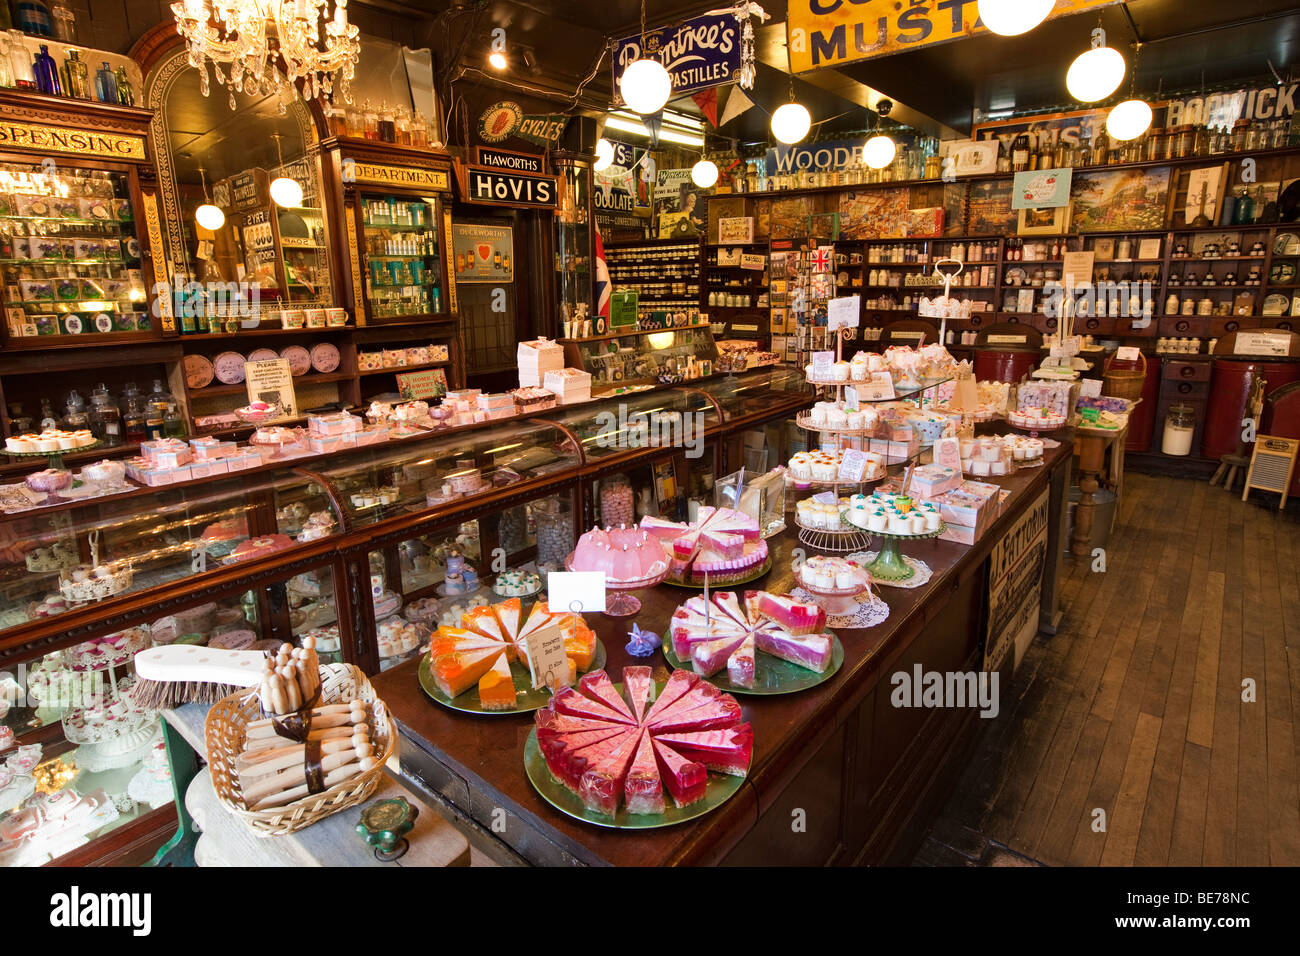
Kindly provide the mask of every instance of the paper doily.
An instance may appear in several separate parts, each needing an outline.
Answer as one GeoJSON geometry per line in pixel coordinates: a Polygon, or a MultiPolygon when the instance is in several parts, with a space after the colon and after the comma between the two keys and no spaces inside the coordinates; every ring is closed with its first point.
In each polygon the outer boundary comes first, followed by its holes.
{"type": "MultiPolygon", "coordinates": [[[[868,603],[854,602],[854,611],[846,615],[828,615],[826,623],[829,628],[870,628],[884,622],[889,617],[890,609],[887,603],[878,598],[868,603]]],[[[818,598],[801,587],[797,587],[792,594],[798,602],[816,603],[818,598]]]]}
{"type": "MultiPolygon", "coordinates": [[[[903,560],[914,572],[911,578],[901,581],[894,581],[880,580],[873,577],[871,582],[873,587],[887,586],[909,589],[922,587],[929,582],[932,576],[932,570],[925,562],[906,555],[902,555],[903,560]]],[[[855,552],[846,557],[850,560],[857,561],[862,564],[869,564],[875,560],[877,553],[872,551],[855,552]]]]}

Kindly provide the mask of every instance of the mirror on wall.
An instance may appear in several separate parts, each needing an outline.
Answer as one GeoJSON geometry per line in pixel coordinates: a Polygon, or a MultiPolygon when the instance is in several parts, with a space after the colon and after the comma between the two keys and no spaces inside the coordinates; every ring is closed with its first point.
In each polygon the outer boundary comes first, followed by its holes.
{"type": "Polygon", "coordinates": [[[155,111],[153,131],[157,152],[167,260],[174,289],[190,284],[257,282],[262,310],[276,309],[277,303],[295,306],[332,304],[327,229],[319,170],[317,138],[308,106],[295,97],[236,95],[237,109],[231,110],[225,96],[202,96],[196,71],[188,66],[184,51],[180,49],[151,72],[145,83],[146,104],[155,111]]]}

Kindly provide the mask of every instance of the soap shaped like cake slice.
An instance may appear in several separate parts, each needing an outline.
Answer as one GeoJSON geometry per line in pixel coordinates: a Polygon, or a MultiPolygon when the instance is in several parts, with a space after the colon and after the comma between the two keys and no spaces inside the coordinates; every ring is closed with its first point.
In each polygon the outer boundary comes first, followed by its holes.
{"type": "Polygon", "coordinates": [[[674,670],[643,721],[648,726],[653,726],[655,719],[666,711],[668,707],[675,703],[700,682],[698,675],[685,670],[674,670]]]}
{"type": "Polygon", "coordinates": [[[655,734],[679,731],[699,731],[717,729],[735,725],[742,720],[742,713],[739,705],[731,695],[721,695],[715,699],[690,709],[672,711],[660,718],[653,728],[655,734]]]}
{"type": "Polygon", "coordinates": [[[606,755],[622,740],[639,732],[627,727],[613,733],[593,732],[591,736],[571,735],[567,738],[552,739],[539,743],[549,769],[565,786],[577,793],[581,777],[593,763],[593,758],[597,760],[606,755]]]}
{"type": "Polygon", "coordinates": [[[478,606],[471,609],[462,614],[462,627],[497,641],[505,643],[508,639],[504,632],[493,608],[489,606],[478,606]]]}
{"type": "Polygon", "coordinates": [[[674,652],[680,661],[691,660],[692,648],[697,644],[727,638],[742,638],[746,632],[736,625],[715,618],[708,626],[701,625],[697,627],[681,626],[673,626],[670,634],[674,652]]]}
{"type": "Polygon", "coordinates": [[[567,687],[552,697],[552,705],[558,712],[577,717],[586,717],[623,724],[635,723],[630,718],[614,710],[610,706],[588,698],[571,687],[567,687]]]}
{"type": "MultiPolygon", "coordinates": [[[[665,808],[663,785],[655,757],[652,737],[648,732],[643,734],[624,783],[624,798],[627,811],[634,814],[649,814],[662,813],[665,808]]],[[[624,677],[625,687],[630,683],[625,669],[624,677]]]]}
{"type": "Polygon", "coordinates": [[[595,656],[597,644],[597,639],[595,633],[585,626],[581,624],[566,631],[564,639],[565,652],[570,662],[577,671],[584,671],[590,668],[595,656]]]}
{"type": "Polygon", "coordinates": [[[671,748],[655,739],[653,744],[662,779],[677,807],[684,808],[704,798],[707,786],[707,769],[699,762],[687,760],[671,748]]]}
{"type": "Polygon", "coordinates": [[[527,618],[521,628],[516,632],[515,639],[517,643],[521,643],[525,637],[561,615],[550,613],[547,601],[537,601],[533,605],[527,618]]]}
{"type": "Polygon", "coordinates": [[[481,705],[486,710],[512,710],[518,702],[512,673],[505,653],[501,653],[493,663],[492,668],[478,680],[478,691],[481,705]]]}
{"type": "Polygon", "coordinates": [[[513,641],[517,638],[520,628],[522,606],[519,597],[514,597],[498,603],[492,607],[500,623],[504,638],[509,641],[513,641]]]}
{"type": "Polygon", "coordinates": [[[832,662],[833,650],[833,636],[827,633],[803,636],[796,636],[780,630],[770,629],[760,629],[756,634],[757,647],[760,651],[820,673],[825,672],[832,662]]]}
{"type": "Polygon", "coordinates": [[[627,719],[628,723],[637,724],[638,721],[609,678],[606,672],[602,670],[597,670],[584,675],[578,682],[578,689],[588,697],[603,703],[627,719]]]}
{"type": "Polygon", "coordinates": [[[696,553],[699,547],[702,531],[698,529],[687,532],[673,540],[673,558],[682,561],[689,561],[696,553]]]}
{"type": "Polygon", "coordinates": [[[713,601],[716,609],[721,610],[725,616],[733,621],[746,630],[752,626],[750,619],[741,607],[736,592],[724,591],[713,594],[713,601]]]}
{"type": "Polygon", "coordinates": [[[608,721],[585,717],[577,717],[560,713],[549,704],[539,709],[533,714],[539,738],[547,734],[554,736],[561,733],[582,731],[604,727],[619,729],[625,729],[627,725],[620,722],[608,721]]]}
{"type": "Polygon", "coordinates": [[[639,728],[619,739],[617,743],[605,750],[605,745],[597,746],[596,751],[604,751],[603,755],[591,757],[589,765],[580,777],[577,793],[589,810],[613,817],[623,799],[625,778],[645,731],[639,728]]]}
{"type": "Polygon", "coordinates": [[[751,725],[744,723],[733,727],[699,732],[664,733],[658,736],[657,740],[672,747],[683,758],[701,763],[709,770],[739,776],[746,776],[752,756],[753,738],[751,725]]]}
{"type": "Polygon", "coordinates": [[[741,557],[744,551],[745,538],[738,534],[727,532],[706,530],[703,534],[704,542],[711,551],[725,559],[733,559],[741,557]]]}
{"type": "Polygon", "coordinates": [[[730,656],[727,661],[728,678],[732,684],[738,687],[752,688],[755,683],[755,639],[752,633],[745,637],[744,641],[730,656]]]}
{"type": "Polygon", "coordinates": [[[686,524],[669,521],[658,517],[646,516],[641,520],[640,529],[664,541],[670,542],[688,531],[690,527],[686,524]]]}
{"type": "MultiPolygon", "coordinates": [[[[696,683],[674,701],[665,706],[652,709],[645,722],[648,727],[657,728],[663,721],[673,719],[678,714],[695,708],[723,696],[723,692],[709,682],[696,677],[696,683]]],[[[682,670],[673,673],[687,673],[682,670]]],[[[663,701],[663,694],[659,700],[663,701]]]]}
{"type": "Polygon", "coordinates": [[[647,666],[627,666],[623,670],[624,696],[638,724],[642,722],[648,709],[650,700],[654,687],[651,668],[647,666]]]}
{"type": "Polygon", "coordinates": [[[776,622],[795,636],[820,632],[825,627],[826,617],[825,611],[816,605],[801,603],[788,596],[776,595],[766,591],[746,591],[745,596],[746,605],[752,619],[763,617],[776,622]]]}
{"type": "MultiPolygon", "coordinates": [[[[708,531],[737,534],[750,541],[759,539],[761,530],[756,520],[748,514],[729,508],[718,508],[709,518],[706,525],[708,531]]],[[[699,515],[703,516],[706,509],[700,508],[699,515]]]]}
{"type": "Polygon", "coordinates": [[[703,677],[710,677],[727,665],[728,658],[747,639],[744,633],[712,640],[693,643],[690,649],[690,658],[695,672],[703,677]]]}
{"type": "Polygon", "coordinates": [[[475,684],[492,666],[495,660],[504,654],[504,645],[497,645],[493,647],[459,650],[431,659],[430,670],[435,683],[446,696],[454,698],[475,684]]]}
{"type": "Polygon", "coordinates": [[[430,653],[431,659],[445,653],[449,653],[456,650],[465,650],[473,648],[486,648],[499,646],[500,642],[471,631],[461,628],[446,626],[441,626],[432,635],[430,645],[430,653]]]}

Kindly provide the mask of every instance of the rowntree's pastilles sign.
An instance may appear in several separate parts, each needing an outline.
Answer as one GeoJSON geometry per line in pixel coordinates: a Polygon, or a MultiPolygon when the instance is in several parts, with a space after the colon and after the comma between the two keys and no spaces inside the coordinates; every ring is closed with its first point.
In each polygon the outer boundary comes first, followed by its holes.
{"type": "MultiPolygon", "coordinates": [[[[979,21],[977,0],[935,0],[928,2],[913,0],[789,0],[787,17],[787,36],[793,70],[797,73],[827,67],[832,67],[990,32],[979,21]]],[[[1058,0],[1049,19],[1110,5],[1118,0],[1058,0]]]]}
{"type": "Polygon", "coordinates": [[[734,82],[741,67],[741,22],[737,21],[732,9],[691,18],[678,26],[649,31],[644,35],[644,54],[640,34],[616,40],[613,57],[614,106],[623,106],[618,82],[627,66],[643,56],[658,60],[671,76],[673,97],[734,82]]]}

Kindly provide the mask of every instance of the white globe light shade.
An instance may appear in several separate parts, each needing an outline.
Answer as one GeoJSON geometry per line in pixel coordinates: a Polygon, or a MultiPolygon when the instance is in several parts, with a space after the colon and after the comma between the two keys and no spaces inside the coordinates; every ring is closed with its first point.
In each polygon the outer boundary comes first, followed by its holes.
{"type": "Polygon", "coordinates": [[[301,186],[296,180],[286,177],[279,177],[271,182],[269,189],[271,197],[276,204],[282,207],[295,208],[300,206],[303,198],[303,191],[301,186]]]}
{"type": "Polygon", "coordinates": [[[1093,102],[1106,98],[1116,90],[1124,78],[1126,66],[1123,56],[1113,48],[1103,46],[1090,49],[1075,59],[1068,71],[1066,81],[1069,92],[1075,99],[1085,102],[1093,102]]]}
{"type": "Polygon", "coordinates": [[[700,188],[709,188],[716,184],[719,177],[719,170],[716,164],[710,160],[702,159],[692,167],[691,176],[693,183],[700,188]]]}
{"type": "Polygon", "coordinates": [[[494,51],[489,54],[488,60],[490,65],[495,69],[500,71],[505,70],[508,65],[508,60],[504,53],[498,51],[494,51]]]}
{"type": "Polygon", "coordinates": [[[612,165],[615,154],[614,147],[610,141],[602,137],[597,142],[595,148],[596,160],[592,167],[596,171],[602,171],[608,168],[612,165]]]}
{"type": "Polygon", "coordinates": [[[978,0],[978,10],[981,21],[992,32],[1000,35],[1011,36],[1023,34],[1040,24],[1048,15],[1055,5],[1055,0],[978,0]]]}
{"type": "Polygon", "coordinates": [[[206,203],[196,208],[195,217],[198,225],[210,231],[215,231],[221,228],[225,221],[224,213],[217,205],[206,203]]]}
{"type": "Polygon", "coordinates": [[[894,160],[897,148],[895,142],[888,136],[883,134],[872,137],[863,146],[863,160],[867,166],[873,169],[882,169],[891,164],[894,160]]]}
{"type": "Polygon", "coordinates": [[[799,143],[806,136],[811,126],[811,118],[807,109],[801,103],[785,103],[772,114],[770,124],[772,132],[776,139],[787,144],[799,143]]]}
{"type": "Polygon", "coordinates": [[[1153,117],[1152,108],[1144,101],[1137,99],[1123,101],[1111,109],[1106,122],[1107,131],[1111,138],[1122,141],[1134,139],[1141,135],[1150,127],[1153,117]]]}
{"type": "Polygon", "coordinates": [[[626,68],[619,80],[620,93],[627,106],[635,112],[643,115],[656,113],[664,107],[671,95],[671,78],[662,64],[657,61],[648,59],[637,59],[626,68]]]}

